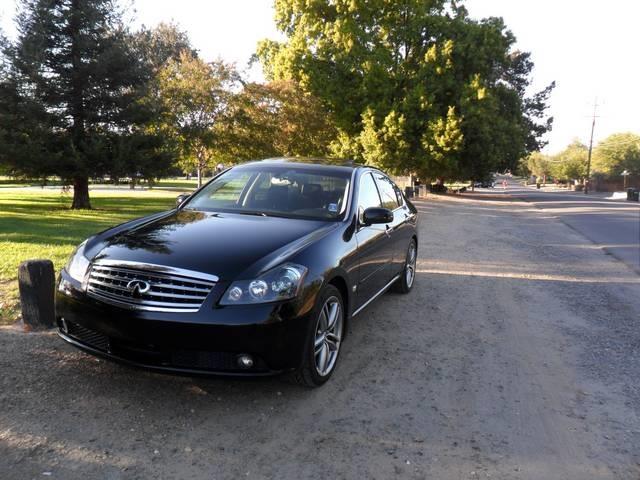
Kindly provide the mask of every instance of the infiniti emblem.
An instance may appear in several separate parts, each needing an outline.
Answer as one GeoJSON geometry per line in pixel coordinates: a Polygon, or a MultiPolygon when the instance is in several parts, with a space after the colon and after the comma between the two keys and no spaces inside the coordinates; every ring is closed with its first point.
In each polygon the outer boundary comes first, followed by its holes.
{"type": "Polygon", "coordinates": [[[151,286],[148,282],[141,280],[133,280],[129,282],[126,287],[131,293],[134,298],[139,298],[141,294],[147,293],[150,290],[151,286]]]}

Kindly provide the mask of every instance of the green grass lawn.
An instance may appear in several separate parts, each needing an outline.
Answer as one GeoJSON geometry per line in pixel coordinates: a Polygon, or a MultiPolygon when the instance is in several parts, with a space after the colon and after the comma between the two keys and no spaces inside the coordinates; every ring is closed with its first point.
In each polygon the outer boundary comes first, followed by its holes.
{"type": "Polygon", "coordinates": [[[70,210],[71,196],[47,191],[15,191],[0,189],[0,324],[12,323],[17,319],[19,311],[17,281],[17,268],[22,261],[30,259],[52,259],[57,273],[67,260],[74,247],[87,237],[97,232],[131,219],[171,208],[175,204],[176,192],[159,190],[130,192],[125,191],[116,193],[95,191],[91,193],[93,210],[70,210]]]}
{"type": "MultiPolygon", "coordinates": [[[[160,189],[177,190],[184,189],[191,190],[197,188],[197,178],[187,180],[183,177],[169,177],[158,180],[154,185],[152,189],[160,189]]],[[[37,180],[22,180],[6,176],[0,176],[0,188],[31,187],[29,186],[41,187],[41,182],[37,180]]],[[[62,186],[62,182],[59,178],[53,177],[46,181],[47,186],[62,186]]],[[[109,186],[114,186],[113,184],[103,183],[97,183],[90,181],[90,185],[109,186]]],[[[148,188],[148,185],[145,181],[140,184],[137,184],[136,188],[148,188]]],[[[118,186],[126,188],[127,182],[123,180],[118,186]]],[[[210,178],[202,178],[202,184],[206,183],[210,178]]]]}
{"type": "MultiPolygon", "coordinates": [[[[181,189],[197,189],[197,179],[186,180],[183,176],[178,178],[168,178],[159,180],[153,187],[155,189],[169,188],[174,189],[176,188],[181,189]]],[[[208,178],[203,178],[202,181],[203,184],[210,179],[208,178]]]]}

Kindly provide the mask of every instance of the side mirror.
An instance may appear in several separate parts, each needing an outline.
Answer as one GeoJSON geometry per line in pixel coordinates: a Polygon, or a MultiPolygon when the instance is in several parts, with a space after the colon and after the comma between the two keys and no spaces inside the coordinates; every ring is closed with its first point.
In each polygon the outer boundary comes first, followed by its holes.
{"type": "Polygon", "coordinates": [[[393,222],[394,215],[392,211],[388,209],[384,208],[374,207],[370,207],[365,210],[363,214],[363,221],[365,225],[380,224],[385,224],[393,222]]]}
{"type": "Polygon", "coordinates": [[[180,194],[176,199],[176,207],[179,207],[188,197],[189,199],[190,194],[186,193],[182,194],[180,194]]]}

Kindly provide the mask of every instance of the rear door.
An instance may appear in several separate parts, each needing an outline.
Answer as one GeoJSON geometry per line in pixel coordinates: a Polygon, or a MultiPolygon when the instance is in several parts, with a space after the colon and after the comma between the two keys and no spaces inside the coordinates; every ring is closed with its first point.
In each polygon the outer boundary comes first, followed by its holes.
{"type": "Polygon", "coordinates": [[[364,210],[371,207],[380,207],[382,204],[376,184],[371,173],[366,171],[360,178],[358,192],[358,225],[356,235],[358,246],[357,260],[358,264],[357,271],[358,285],[356,291],[356,308],[360,307],[382,289],[390,280],[392,275],[393,247],[387,225],[376,225],[364,226],[362,219],[364,210]]]}
{"type": "Polygon", "coordinates": [[[396,274],[404,268],[404,264],[409,243],[413,229],[408,223],[410,217],[410,213],[404,202],[404,199],[398,187],[383,173],[375,170],[373,173],[381,198],[383,207],[393,211],[394,215],[393,222],[387,225],[387,230],[393,245],[394,254],[393,259],[392,275],[396,274]]]}

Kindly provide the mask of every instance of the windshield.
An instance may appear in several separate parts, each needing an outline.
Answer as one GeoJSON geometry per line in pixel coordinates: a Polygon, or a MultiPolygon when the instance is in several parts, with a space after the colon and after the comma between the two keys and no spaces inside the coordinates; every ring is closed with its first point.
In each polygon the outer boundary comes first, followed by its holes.
{"type": "Polygon", "coordinates": [[[207,185],[197,194],[189,200],[185,208],[198,210],[228,212],[234,213],[320,220],[334,220],[342,218],[345,210],[351,174],[350,170],[332,171],[327,169],[276,165],[261,166],[237,167],[224,173],[207,185]]]}

